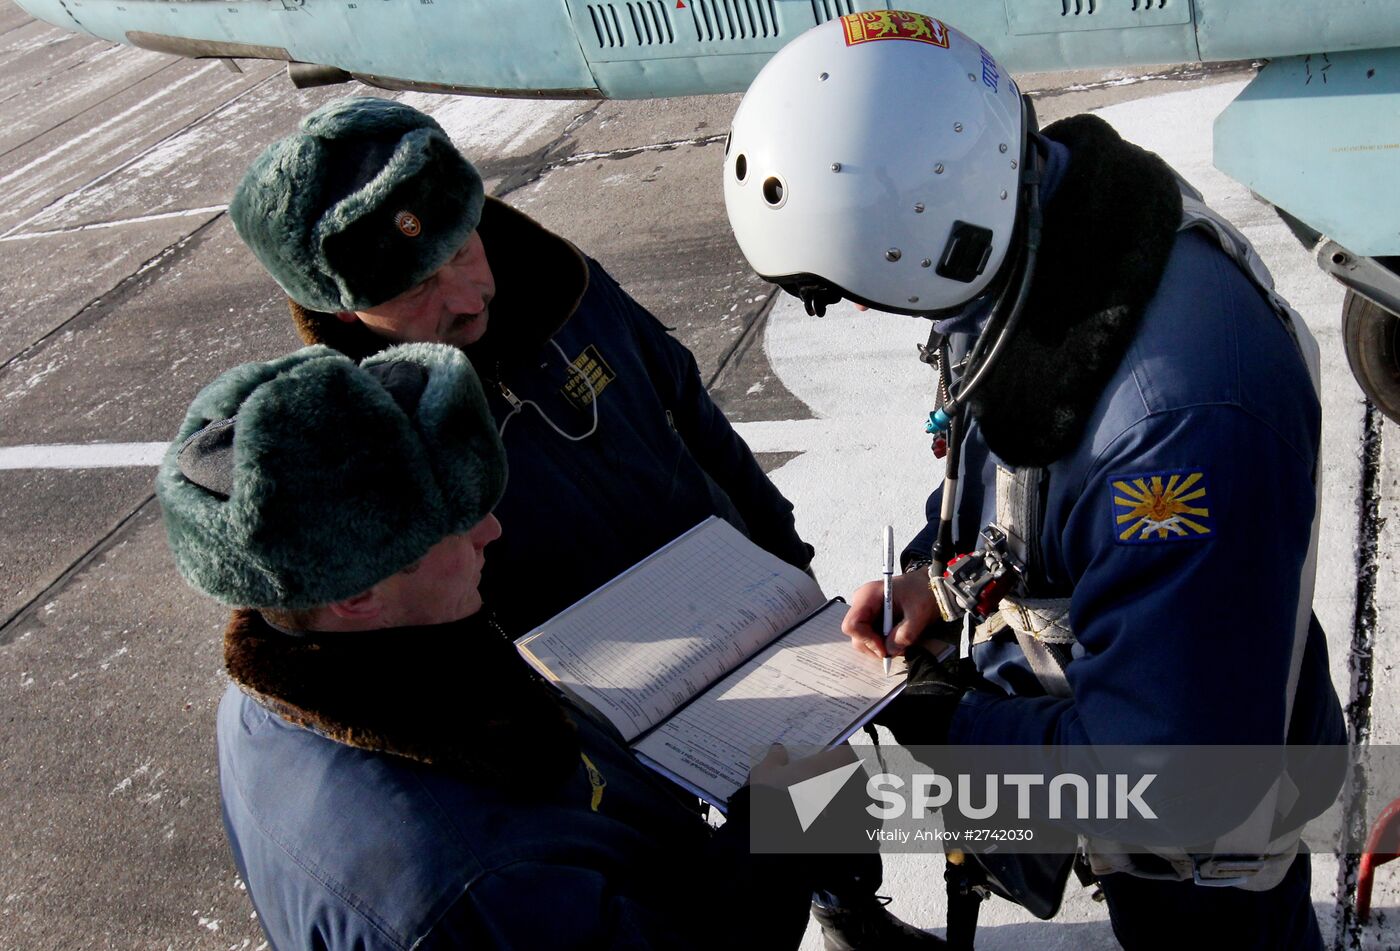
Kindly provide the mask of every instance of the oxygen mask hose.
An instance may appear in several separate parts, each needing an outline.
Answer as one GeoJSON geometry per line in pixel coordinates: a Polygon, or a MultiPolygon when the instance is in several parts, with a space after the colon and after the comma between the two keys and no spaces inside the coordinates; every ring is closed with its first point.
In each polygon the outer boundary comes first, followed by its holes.
{"type": "MultiPolygon", "coordinates": [[[[1027,133],[1024,147],[1022,188],[1026,208],[1024,240],[1013,273],[1019,270],[1019,281],[1013,276],[999,292],[992,313],[969,358],[967,374],[951,398],[931,415],[927,430],[936,434],[946,430],[948,443],[938,534],[930,554],[929,581],[931,588],[937,585],[955,552],[953,546],[953,523],[956,517],[957,489],[960,464],[964,409],[969,399],[985,381],[991,368],[996,365],[1018,325],[1028,299],[1035,272],[1043,222],[1040,198],[1041,158],[1031,136],[1027,133]],[[1017,285],[1016,299],[999,328],[995,327],[1013,283],[1017,285]]],[[[1034,126],[1033,111],[1027,102],[1028,127],[1034,126]]]]}
{"type": "Polygon", "coordinates": [[[1006,343],[1016,327],[1028,297],[1040,236],[1040,215],[1037,174],[1035,183],[1030,190],[1030,202],[1025,253],[1025,268],[1020,281],[1016,301],[996,340],[971,377],[946,404],[934,413],[929,425],[931,429],[938,424],[940,416],[947,431],[948,449],[937,539],[930,553],[929,582],[931,588],[937,585],[955,553],[953,543],[953,525],[956,515],[957,491],[966,400],[987,377],[987,371],[1004,352],[1006,343]]]}
{"type": "Polygon", "coordinates": [[[948,432],[949,449],[945,459],[945,473],[942,491],[940,514],[940,522],[936,539],[930,553],[929,577],[931,586],[940,578],[955,553],[953,549],[952,528],[954,521],[961,452],[962,423],[960,411],[949,421],[948,432]]]}
{"type": "MultiPolygon", "coordinates": [[[[1042,229],[1042,213],[1040,201],[1041,158],[1027,135],[1026,160],[1021,187],[1025,198],[1025,236],[1012,273],[1019,271],[1019,281],[1013,276],[999,293],[990,317],[969,358],[967,375],[950,401],[932,414],[928,423],[929,431],[935,433],[948,429],[960,410],[987,378],[991,369],[997,364],[1018,325],[1028,299],[1035,272],[1042,229]],[[1013,284],[1017,286],[1016,297],[1008,313],[1004,309],[1005,299],[1013,284]],[[997,329],[998,318],[1004,311],[1008,314],[997,329]]],[[[950,433],[950,447],[953,441],[950,433]]]]}

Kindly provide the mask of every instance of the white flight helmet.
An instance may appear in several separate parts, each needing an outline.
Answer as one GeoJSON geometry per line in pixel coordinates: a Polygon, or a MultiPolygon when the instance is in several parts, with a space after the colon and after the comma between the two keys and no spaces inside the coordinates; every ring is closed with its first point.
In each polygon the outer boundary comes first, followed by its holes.
{"type": "Polygon", "coordinates": [[[850,14],[807,31],[779,51],[754,80],[737,110],[725,156],[724,193],[729,220],[743,253],[757,273],[803,298],[813,313],[843,296],[881,310],[920,315],[959,309],[989,287],[1013,244],[1028,118],[1016,85],[977,42],[931,17],[899,10],[850,14]]]}

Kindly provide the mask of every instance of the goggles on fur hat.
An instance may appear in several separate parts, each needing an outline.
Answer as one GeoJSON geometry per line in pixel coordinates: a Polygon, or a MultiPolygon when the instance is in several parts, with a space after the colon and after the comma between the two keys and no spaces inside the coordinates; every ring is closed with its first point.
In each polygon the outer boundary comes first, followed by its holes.
{"type": "Polygon", "coordinates": [[[479,223],[484,197],[482,180],[473,166],[463,158],[439,124],[424,113],[395,101],[361,97],[336,100],[304,117],[298,132],[272,144],[252,163],[231,200],[228,211],[238,233],[290,298],[310,310],[329,312],[363,310],[386,302],[422,282],[453,257],[479,223]]]}
{"type": "Polygon", "coordinates": [[[488,515],[503,493],[506,475],[505,455],[477,375],[462,352],[441,344],[408,344],[390,348],[358,364],[324,346],[310,347],[271,361],[246,364],[226,372],[196,396],[157,476],[157,491],[176,568],[191,585],[221,602],[242,607],[308,608],[348,598],[411,565],[446,536],[465,532],[488,515]]]}

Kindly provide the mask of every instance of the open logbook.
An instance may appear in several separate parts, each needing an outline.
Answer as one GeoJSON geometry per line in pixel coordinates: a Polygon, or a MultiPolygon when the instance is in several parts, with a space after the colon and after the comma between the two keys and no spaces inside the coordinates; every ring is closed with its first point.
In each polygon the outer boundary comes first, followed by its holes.
{"type": "Polygon", "coordinates": [[[826,599],[814,579],[754,545],[727,522],[711,517],[516,642],[521,654],[551,682],[611,720],[642,762],[724,810],[730,797],[745,782],[753,752],[779,742],[791,747],[827,747],[841,742],[867,722],[902,686],[904,677],[885,677],[879,658],[853,650],[841,628],[845,603],[826,599]]]}

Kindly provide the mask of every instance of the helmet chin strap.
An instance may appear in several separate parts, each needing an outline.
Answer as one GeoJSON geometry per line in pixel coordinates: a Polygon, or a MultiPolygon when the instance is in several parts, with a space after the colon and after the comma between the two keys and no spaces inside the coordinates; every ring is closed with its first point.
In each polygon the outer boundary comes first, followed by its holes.
{"type": "Polygon", "coordinates": [[[830,286],[819,282],[799,286],[796,290],[796,295],[803,301],[806,312],[810,316],[823,317],[828,306],[838,303],[842,300],[842,294],[830,286]]]}

